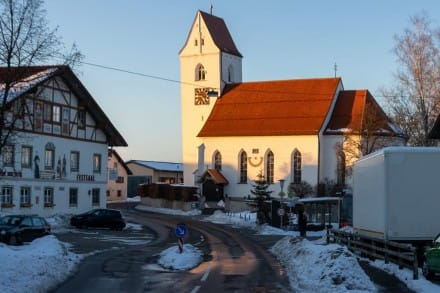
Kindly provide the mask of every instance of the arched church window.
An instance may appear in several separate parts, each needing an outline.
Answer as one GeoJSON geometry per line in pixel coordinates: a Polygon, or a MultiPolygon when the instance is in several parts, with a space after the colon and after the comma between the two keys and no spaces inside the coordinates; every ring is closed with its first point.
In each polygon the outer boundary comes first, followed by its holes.
{"type": "Polygon", "coordinates": [[[247,153],[244,151],[243,150],[240,154],[239,160],[240,160],[239,166],[240,174],[239,183],[245,184],[246,182],[247,184],[247,153]]]}
{"type": "Polygon", "coordinates": [[[198,64],[196,67],[195,78],[196,81],[200,81],[205,80],[206,76],[206,71],[203,65],[202,64],[198,64]]]}
{"type": "Polygon", "coordinates": [[[268,184],[273,184],[274,182],[274,156],[273,152],[269,150],[266,155],[266,176],[266,180],[268,184]]]}
{"type": "Polygon", "coordinates": [[[231,82],[229,83],[233,82],[234,78],[233,72],[233,68],[231,64],[230,66],[229,64],[227,74],[228,74],[227,78],[228,82],[231,82]]]}
{"type": "Polygon", "coordinates": [[[222,168],[222,157],[220,152],[218,151],[216,151],[214,155],[214,169],[217,170],[221,170],[222,168]]]}
{"type": "Polygon", "coordinates": [[[301,183],[302,179],[302,159],[301,152],[297,149],[295,149],[293,153],[292,164],[292,174],[293,176],[292,181],[294,184],[298,184],[301,183]]]}
{"type": "Polygon", "coordinates": [[[339,151],[337,155],[337,184],[341,186],[345,186],[346,168],[346,159],[345,155],[343,151],[339,151]]]}

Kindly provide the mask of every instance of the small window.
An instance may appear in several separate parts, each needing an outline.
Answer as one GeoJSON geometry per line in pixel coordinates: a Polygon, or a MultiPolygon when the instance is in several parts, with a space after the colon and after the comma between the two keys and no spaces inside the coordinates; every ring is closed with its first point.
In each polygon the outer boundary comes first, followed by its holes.
{"type": "Polygon", "coordinates": [[[197,46],[198,46],[198,40],[196,38],[194,41],[194,45],[197,46]]]}
{"type": "Polygon", "coordinates": [[[206,76],[206,72],[204,66],[202,64],[198,64],[196,68],[196,76],[195,80],[197,81],[201,81],[205,80],[206,76]]]}
{"type": "Polygon", "coordinates": [[[266,156],[266,179],[268,184],[273,184],[274,182],[274,155],[272,151],[269,151],[266,156]]]}
{"type": "Polygon", "coordinates": [[[302,163],[301,152],[300,152],[296,149],[295,149],[293,157],[293,183],[297,184],[301,183],[302,178],[302,170],[301,172],[302,167],[302,163]]]}
{"type": "Polygon", "coordinates": [[[86,112],[83,110],[78,110],[78,128],[85,128],[86,124],[86,112]]]}
{"type": "Polygon", "coordinates": [[[29,187],[21,187],[20,192],[20,204],[23,205],[30,205],[31,203],[31,188],[29,187]]]}
{"type": "Polygon", "coordinates": [[[69,206],[77,206],[78,202],[78,189],[76,188],[70,188],[69,191],[69,206]]]}
{"type": "Polygon", "coordinates": [[[93,172],[96,173],[100,173],[101,171],[101,155],[99,154],[94,154],[93,157],[93,172]]]}
{"type": "Polygon", "coordinates": [[[45,147],[45,169],[49,170],[53,170],[54,169],[55,155],[55,147],[53,143],[47,143],[45,147]]]}
{"type": "Polygon", "coordinates": [[[5,145],[2,150],[3,164],[5,166],[13,166],[14,164],[14,146],[12,145],[5,145]]]}
{"type": "Polygon", "coordinates": [[[100,190],[99,188],[96,188],[92,189],[92,205],[95,206],[99,206],[100,202],[100,190]]]}
{"type": "Polygon", "coordinates": [[[21,167],[24,168],[31,168],[32,166],[32,147],[28,146],[22,146],[21,155],[21,167]]]}
{"type": "Polygon", "coordinates": [[[239,183],[243,184],[247,183],[247,155],[245,151],[242,151],[240,155],[240,168],[239,166],[240,174],[239,183]]]}
{"type": "Polygon", "coordinates": [[[44,103],[43,114],[44,121],[50,122],[52,118],[52,109],[51,104],[47,103],[44,103]]]}
{"type": "Polygon", "coordinates": [[[70,155],[70,168],[71,172],[78,172],[79,170],[79,155],[80,155],[78,151],[72,151],[70,155]]]}
{"type": "Polygon", "coordinates": [[[214,169],[216,170],[220,170],[218,171],[222,170],[222,157],[220,152],[218,151],[217,151],[214,156],[214,169]]]}
{"type": "Polygon", "coordinates": [[[12,186],[2,186],[1,189],[2,194],[1,195],[2,204],[12,204],[13,202],[13,191],[12,186]]]}
{"type": "Polygon", "coordinates": [[[54,203],[54,189],[51,187],[45,187],[44,192],[44,205],[47,206],[52,206],[54,203]]]}
{"type": "Polygon", "coordinates": [[[61,110],[60,106],[58,106],[54,105],[53,108],[53,112],[52,121],[55,123],[60,123],[61,121],[61,110]]]}

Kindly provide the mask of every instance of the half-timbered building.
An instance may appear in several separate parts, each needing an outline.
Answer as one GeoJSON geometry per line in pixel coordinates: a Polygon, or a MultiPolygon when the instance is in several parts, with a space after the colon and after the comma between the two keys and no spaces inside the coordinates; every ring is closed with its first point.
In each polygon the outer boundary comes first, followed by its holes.
{"type": "Polygon", "coordinates": [[[0,158],[0,177],[1,213],[19,213],[24,214],[35,213],[45,216],[61,212],[66,213],[77,213],[96,207],[106,207],[108,147],[127,146],[126,142],[88,91],[68,66],[39,66],[22,68],[0,68],[0,95],[5,101],[3,106],[9,126],[14,121],[12,133],[3,147],[0,158]],[[10,89],[6,84],[11,85],[10,89]]]}

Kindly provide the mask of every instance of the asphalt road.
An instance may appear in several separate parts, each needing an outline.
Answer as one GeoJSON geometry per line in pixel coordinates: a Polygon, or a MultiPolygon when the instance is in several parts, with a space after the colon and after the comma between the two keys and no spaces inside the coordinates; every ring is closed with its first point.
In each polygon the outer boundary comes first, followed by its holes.
{"type": "MultiPolygon", "coordinates": [[[[53,292],[207,292],[292,292],[281,265],[267,250],[283,236],[269,235],[256,235],[251,229],[237,229],[201,221],[196,217],[191,218],[142,212],[133,210],[131,205],[117,205],[111,207],[120,209],[129,222],[138,224],[135,229],[129,228],[119,231],[89,229],[85,230],[71,229],[55,235],[62,241],[71,243],[73,252],[90,255],[81,264],[75,274],[57,288],[53,292]],[[177,224],[183,222],[190,228],[184,240],[204,252],[203,263],[191,271],[179,272],[165,269],[157,265],[158,254],[169,247],[177,245],[175,230],[177,224]]],[[[380,292],[413,292],[402,282],[393,276],[368,265],[368,262],[360,261],[361,266],[375,284],[380,292]]]]}
{"type": "Polygon", "coordinates": [[[74,275],[52,292],[211,292],[291,292],[288,281],[280,264],[264,247],[273,245],[281,237],[261,236],[262,246],[234,229],[201,221],[167,215],[154,214],[124,209],[123,213],[129,222],[135,222],[142,225],[142,230],[125,229],[121,231],[99,230],[68,230],[56,235],[62,241],[72,243],[74,252],[88,254],[94,253],[83,261],[74,275]],[[184,240],[204,252],[204,260],[201,265],[189,271],[179,272],[165,269],[157,265],[158,254],[165,249],[178,243],[174,232],[176,225],[183,221],[190,230],[184,240]],[[131,241],[122,241],[127,238],[131,241]]]}

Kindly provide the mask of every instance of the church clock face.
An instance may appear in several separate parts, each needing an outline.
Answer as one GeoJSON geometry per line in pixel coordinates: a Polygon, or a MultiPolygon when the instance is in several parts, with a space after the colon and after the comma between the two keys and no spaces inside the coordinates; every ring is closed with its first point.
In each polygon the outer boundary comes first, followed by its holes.
{"type": "Polygon", "coordinates": [[[195,105],[209,105],[209,99],[208,92],[208,88],[195,88],[195,105]]]}

